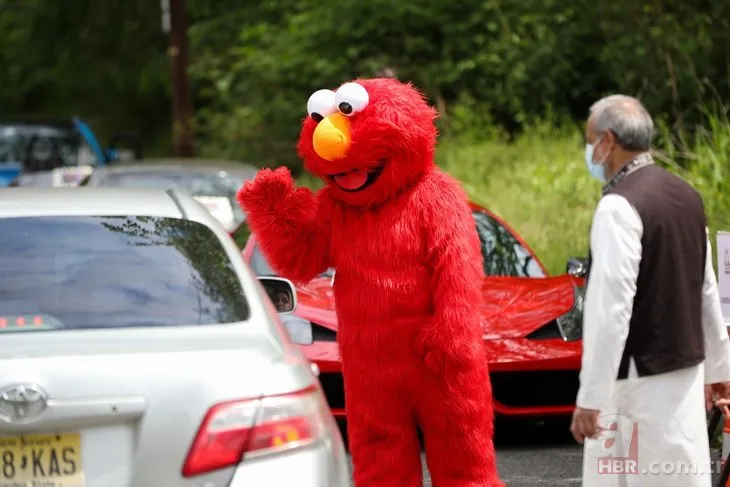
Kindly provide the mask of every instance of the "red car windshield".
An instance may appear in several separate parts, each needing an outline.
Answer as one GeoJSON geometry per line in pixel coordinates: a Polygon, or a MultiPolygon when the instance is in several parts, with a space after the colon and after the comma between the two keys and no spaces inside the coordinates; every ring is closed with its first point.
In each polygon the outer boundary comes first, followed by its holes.
{"type": "Polygon", "coordinates": [[[486,276],[503,276],[541,278],[546,277],[544,270],[530,250],[526,248],[512,232],[486,212],[478,211],[473,211],[478,234],[481,242],[481,248],[484,261],[484,272],[486,276]]]}
{"type": "MultiPolygon", "coordinates": [[[[504,276],[538,278],[546,277],[544,270],[531,251],[523,245],[517,237],[507,228],[486,212],[475,210],[473,214],[480,240],[482,253],[484,261],[484,271],[486,276],[504,276]]],[[[276,274],[256,245],[253,250],[249,263],[256,274],[261,276],[266,275],[270,276],[276,274]]],[[[248,226],[244,223],[236,230],[233,237],[242,249],[250,233],[248,226]]],[[[319,277],[332,277],[332,269],[324,273],[319,277]]]]}

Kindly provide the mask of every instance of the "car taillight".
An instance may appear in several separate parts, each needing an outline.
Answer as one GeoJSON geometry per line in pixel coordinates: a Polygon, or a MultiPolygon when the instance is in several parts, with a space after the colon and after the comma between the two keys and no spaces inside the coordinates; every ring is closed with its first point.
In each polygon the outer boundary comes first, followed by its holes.
{"type": "Polygon", "coordinates": [[[318,388],[312,387],[291,394],[222,403],[211,408],[205,416],[186,459],[182,472],[184,477],[190,477],[238,464],[244,459],[293,449],[311,444],[323,438],[326,431],[325,416],[327,409],[318,388]]]}

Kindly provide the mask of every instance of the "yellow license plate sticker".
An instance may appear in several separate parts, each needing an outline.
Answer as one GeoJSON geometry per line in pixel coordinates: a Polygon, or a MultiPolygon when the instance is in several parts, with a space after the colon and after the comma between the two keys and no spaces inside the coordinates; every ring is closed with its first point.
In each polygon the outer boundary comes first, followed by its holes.
{"type": "Polygon", "coordinates": [[[81,460],[81,440],[79,434],[68,433],[55,435],[28,435],[13,437],[0,437],[0,487],[84,487],[84,475],[81,460]]]}

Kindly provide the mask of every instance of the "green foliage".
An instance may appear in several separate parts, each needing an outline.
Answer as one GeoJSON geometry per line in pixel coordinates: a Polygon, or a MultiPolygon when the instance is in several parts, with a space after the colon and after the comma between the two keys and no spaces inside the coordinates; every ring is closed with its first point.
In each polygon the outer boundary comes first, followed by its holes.
{"type": "Polygon", "coordinates": [[[149,138],[169,131],[169,65],[166,55],[167,40],[160,27],[159,3],[142,0],[109,0],[102,2],[79,0],[64,2],[45,0],[0,0],[0,118],[7,119],[32,116],[69,118],[74,115],[83,116],[106,138],[116,131],[133,129],[149,138]]]}
{"type": "Polygon", "coordinates": [[[460,135],[490,125],[513,136],[539,117],[582,119],[590,102],[611,91],[640,95],[651,111],[673,121],[670,127],[674,132],[689,130],[702,118],[698,107],[730,97],[730,26],[727,14],[730,1],[684,3],[674,0],[632,3],[624,0],[607,4],[586,1],[528,0],[401,1],[372,0],[367,2],[269,0],[257,6],[239,7],[228,5],[196,22],[190,32],[195,58],[192,74],[210,102],[199,115],[207,151],[237,159],[255,161],[264,165],[286,164],[298,169],[294,146],[308,95],[321,87],[333,87],[352,77],[371,76],[384,65],[393,68],[401,79],[411,80],[429,96],[440,111],[442,132],[460,135]],[[466,126],[461,122],[465,111],[474,111],[477,122],[466,126]]]}
{"type": "MultiPolygon", "coordinates": [[[[421,0],[350,2],[331,0],[263,0],[259,2],[187,0],[191,60],[190,72],[203,154],[271,166],[284,163],[299,169],[294,146],[308,95],[318,88],[335,86],[353,77],[374,75],[380,68],[392,67],[400,78],[413,81],[440,108],[442,133],[460,135],[488,124],[513,136],[536,119],[547,116],[580,120],[591,102],[609,91],[641,95],[652,112],[672,121],[669,129],[691,131],[702,115],[698,107],[730,98],[730,0],[690,3],[672,0],[598,2],[543,0],[421,0]],[[479,121],[465,127],[461,110],[473,110],[479,121]]],[[[168,40],[160,27],[160,3],[143,0],[75,0],[71,3],[48,0],[0,0],[0,117],[39,113],[61,116],[82,114],[102,133],[129,127],[145,135],[148,146],[170,132],[170,67],[166,52],[168,40]]]]}
{"type": "MultiPolygon", "coordinates": [[[[686,169],[672,165],[675,171],[690,181],[703,195],[708,218],[712,232],[730,229],[730,121],[726,113],[718,115],[708,116],[705,123],[695,131],[693,136],[679,146],[679,154],[675,154],[675,158],[683,157],[687,160],[686,169]]],[[[675,146],[668,140],[664,145],[665,151],[676,151],[675,146]]]]}

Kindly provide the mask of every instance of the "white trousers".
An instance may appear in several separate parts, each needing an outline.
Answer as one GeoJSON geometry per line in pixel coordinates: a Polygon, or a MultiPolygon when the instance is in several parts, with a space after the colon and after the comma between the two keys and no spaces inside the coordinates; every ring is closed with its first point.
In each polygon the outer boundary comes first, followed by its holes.
{"type": "Polygon", "coordinates": [[[587,440],[584,447],[583,487],[711,487],[711,470],[706,415],[704,404],[704,371],[703,364],[660,375],[639,378],[632,364],[628,379],[618,381],[610,410],[602,411],[599,423],[605,430],[597,439],[587,440]]]}

